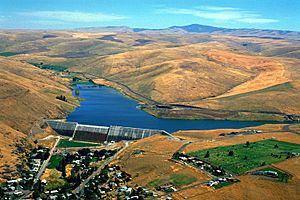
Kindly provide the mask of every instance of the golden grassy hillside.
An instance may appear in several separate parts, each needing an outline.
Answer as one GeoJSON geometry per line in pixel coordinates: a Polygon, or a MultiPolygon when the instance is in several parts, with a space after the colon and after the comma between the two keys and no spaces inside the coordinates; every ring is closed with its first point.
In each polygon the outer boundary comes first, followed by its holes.
{"type": "MultiPolygon", "coordinates": [[[[300,100],[298,68],[299,62],[297,59],[293,59],[274,57],[269,57],[236,51],[222,43],[218,42],[209,42],[207,43],[185,45],[178,47],[160,47],[156,49],[141,48],[122,53],[106,56],[95,59],[80,70],[95,74],[107,79],[118,82],[130,87],[134,91],[142,95],[162,103],[177,103],[196,106],[204,108],[217,109],[235,111],[266,112],[274,112],[300,115],[300,107],[297,102],[300,100]]],[[[79,66],[74,68],[79,70],[79,66]]]]}
{"type": "Polygon", "coordinates": [[[16,154],[16,144],[20,142],[21,139],[26,137],[34,123],[43,118],[59,118],[63,117],[75,107],[79,102],[72,96],[66,80],[63,80],[51,72],[39,69],[31,65],[10,59],[0,57],[0,136],[1,140],[0,149],[0,170],[2,173],[6,165],[10,166],[10,170],[14,171],[16,163],[20,163],[16,154]],[[68,102],[64,102],[56,99],[56,96],[62,94],[68,98],[68,102]]]}
{"type": "MultiPolygon", "coordinates": [[[[151,99],[159,103],[172,103],[196,106],[201,108],[217,110],[217,112],[234,112],[231,116],[224,114],[222,119],[246,119],[250,120],[263,119],[272,120],[273,116],[267,113],[284,113],[275,120],[282,120],[284,115],[299,115],[300,85],[299,67],[300,62],[297,54],[300,49],[300,42],[290,37],[266,37],[260,33],[247,35],[244,31],[232,34],[228,33],[224,34],[219,33],[209,34],[162,32],[149,31],[137,33],[133,32],[116,32],[110,31],[106,32],[96,31],[91,32],[87,30],[80,31],[58,31],[38,32],[33,36],[28,32],[1,32],[3,42],[0,46],[1,51],[17,52],[21,54],[11,56],[15,59],[26,62],[41,62],[68,67],[70,71],[83,72],[95,79],[101,78],[114,83],[115,88],[126,87],[130,89],[125,93],[135,97],[139,95],[146,98],[151,99]]],[[[153,109],[150,113],[163,117],[172,117],[172,113],[161,115],[153,109]]],[[[199,118],[199,116],[185,111],[185,118],[199,118]]],[[[212,113],[209,118],[219,118],[212,113]]],[[[137,99],[143,101],[142,97],[137,99]]]]}

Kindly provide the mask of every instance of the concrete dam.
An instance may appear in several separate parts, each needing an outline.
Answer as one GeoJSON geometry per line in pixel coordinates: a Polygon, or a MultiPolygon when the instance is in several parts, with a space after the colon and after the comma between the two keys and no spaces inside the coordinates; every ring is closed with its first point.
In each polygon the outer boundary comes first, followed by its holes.
{"type": "Polygon", "coordinates": [[[157,134],[163,134],[167,135],[172,136],[171,134],[163,130],[149,129],[135,128],[119,126],[109,126],[111,127],[78,124],[77,122],[65,122],[57,120],[44,120],[48,125],[59,134],[63,136],[68,136],[75,140],[84,141],[94,142],[99,143],[106,141],[108,141],[135,140],[140,139],[151,136],[157,134]]]}

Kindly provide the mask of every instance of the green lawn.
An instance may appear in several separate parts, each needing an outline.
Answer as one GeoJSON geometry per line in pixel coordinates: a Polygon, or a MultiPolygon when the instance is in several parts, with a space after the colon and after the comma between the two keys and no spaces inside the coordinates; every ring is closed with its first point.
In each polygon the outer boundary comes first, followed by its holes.
{"type": "Polygon", "coordinates": [[[49,162],[48,167],[50,169],[54,169],[58,166],[60,161],[62,160],[63,156],[61,155],[52,155],[52,156],[49,162]]]}
{"type": "Polygon", "coordinates": [[[59,177],[58,178],[54,180],[48,181],[46,187],[45,185],[45,190],[48,191],[50,191],[60,189],[64,186],[66,185],[66,181],[63,178],[59,177]]]}
{"type": "Polygon", "coordinates": [[[99,144],[91,143],[84,142],[74,141],[70,141],[67,139],[61,139],[57,146],[59,148],[77,147],[90,147],[99,146],[99,144]]]}
{"type": "Polygon", "coordinates": [[[267,165],[287,159],[289,156],[281,152],[289,152],[300,153],[300,145],[296,144],[278,141],[269,139],[257,142],[249,143],[249,146],[242,144],[229,146],[225,146],[202,150],[188,153],[189,155],[197,157],[202,160],[205,160],[212,164],[216,166],[220,166],[226,170],[230,172],[239,174],[264,165],[267,165]],[[232,150],[233,154],[231,157],[228,153],[232,150]],[[208,150],[209,154],[209,157],[205,156],[208,150]],[[272,154],[276,156],[272,156],[272,154]]]}
{"type": "Polygon", "coordinates": [[[21,54],[23,53],[15,52],[0,52],[0,56],[4,56],[7,57],[16,55],[21,54]]]}

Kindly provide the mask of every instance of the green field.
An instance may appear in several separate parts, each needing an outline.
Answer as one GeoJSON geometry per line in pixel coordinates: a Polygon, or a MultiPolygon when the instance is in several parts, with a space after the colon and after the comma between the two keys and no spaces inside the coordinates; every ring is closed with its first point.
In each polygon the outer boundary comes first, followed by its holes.
{"type": "Polygon", "coordinates": [[[224,182],[217,184],[219,185],[217,185],[212,186],[216,189],[217,189],[231,185],[235,183],[240,182],[239,180],[235,179],[235,181],[231,182],[224,182]]]}
{"type": "Polygon", "coordinates": [[[21,54],[23,53],[15,52],[0,52],[0,56],[4,56],[7,57],[16,55],[21,54]]]}
{"type": "Polygon", "coordinates": [[[54,65],[48,64],[31,63],[30,63],[28,64],[31,64],[41,69],[51,70],[54,71],[59,72],[63,72],[67,70],[68,68],[66,67],[54,65]]]}
{"type": "Polygon", "coordinates": [[[148,183],[148,186],[155,188],[159,186],[161,186],[170,183],[176,186],[177,187],[183,186],[184,185],[188,185],[198,180],[194,177],[190,175],[178,173],[176,174],[177,173],[173,174],[168,178],[158,179],[156,179],[148,183]]]}
{"type": "Polygon", "coordinates": [[[99,144],[91,143],[84,142],[74,141],[70,141],[67,139],[61,139],[57,146],[59,148],[77,147],[92,147],[99,146],[99,144]]]}
{"type": "Polygon", "coordinates": [[[184,185],[188,185],[198,180],[194,177],[189,175],[183,174],[172,174],[170,178],[170,182],[174,184],[175,186],[179,187],[184,185]]]}
{"type": "Polygon", "coordinates": [[[49,162],[48,167],[50,169],[54,169],[58,166],[60,161],[61,161],[63,157],[60,155],[52,155],[52,156],[49,162]]]}
{"type": "Polygon", "coordinates": [[[300,153],[300,145],[296,144],[278,141],[270,139],[252,143],[235,145],[229,146],[225,146],[202,150],[188,153],[188,155],[197,157],[202,160],[204,160],[216,166],[220,166],[224,169],[230,172],[240,174],[250,170],[261,166],[268,165],[273,163],[282,161],[290,157],[290,155],[281,152],[287,152],[300,153]],[[207,152],[209,152],[209,156],[207,156],[207,152]],[[230,151],[232,151],[230,156],[230,151]]]}

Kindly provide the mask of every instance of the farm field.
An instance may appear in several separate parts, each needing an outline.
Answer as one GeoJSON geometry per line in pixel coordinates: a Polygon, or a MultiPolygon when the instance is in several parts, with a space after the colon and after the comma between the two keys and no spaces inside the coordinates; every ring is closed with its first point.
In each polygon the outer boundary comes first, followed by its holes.
{"type": "Polygon", "coordinates": [[[57,146],[59,148],[77,147],[92,147],[99,146],[99,144],[91,143],[84,142],[74,141],[70,141],[67,139],[64,139],[60,140],[60,141],[57,146]]]}
{"type": "Polygon", "coordinates": [[[267,165],[285,160],[291,157],[290,153],[300,153],[300,145],[291,143],[290,143],[270,139],[256,142],[248,142],[241,144],[228,146],[224,146],[207,149],[202,150],[188,153],[190,155],[209,162],[214,165],[223,167],[226,170],[233,173],[240,174],[261,166],[267,165]]]}

